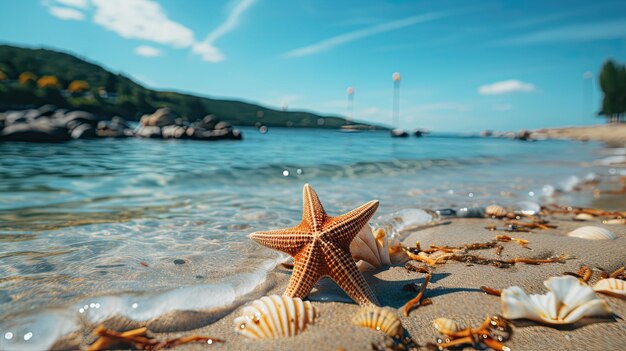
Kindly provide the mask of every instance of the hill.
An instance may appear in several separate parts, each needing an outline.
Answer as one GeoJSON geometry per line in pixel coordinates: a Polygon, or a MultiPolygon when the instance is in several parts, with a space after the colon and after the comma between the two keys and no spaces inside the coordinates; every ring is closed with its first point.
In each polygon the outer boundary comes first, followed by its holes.
{"type": "MultiPolygon", "coordinates": [[[[4,45],[0,45],[0,111],[4,110],[49,104],[64,108],[84,110],[107,117],[120,116],[128,120],[137,120],[144,114],[151,113],[158,108],[169,107],[174,110],[185,119],[193,121],[208,114],[214,114],[219,119],[240,126],[252,126],[259,123],[269,126],[284,126],[308,128],[338,128],[346,124],[346,120],[336,116],[321,116],[313,113],[297,111],[281,111],[242,101],[215,99],[174,92],[153,90],[140,85],[124,75],[113,73],[96,64],[91,63],[69,54],[47,49],[33,49],[4,45]]],[[[365,125],[373,128],[384,129],[384,127],[365,125]]]]}

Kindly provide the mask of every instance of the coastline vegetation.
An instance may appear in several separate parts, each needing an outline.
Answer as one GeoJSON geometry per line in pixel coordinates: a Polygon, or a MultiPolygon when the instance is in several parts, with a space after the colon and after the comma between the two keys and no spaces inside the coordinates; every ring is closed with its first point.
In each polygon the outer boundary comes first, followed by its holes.
{"type": "Polygon", "coordinates": [[[603,93],[603,97],[601,109],[598,113],[599,116],[604,116],[609,123],[614,122],[626,122],[625,113],[626,115],[626,65],[617,63],[612,60],[608,60],[602,67],[599,77],[599,81],[600,87],[603,93]]]}

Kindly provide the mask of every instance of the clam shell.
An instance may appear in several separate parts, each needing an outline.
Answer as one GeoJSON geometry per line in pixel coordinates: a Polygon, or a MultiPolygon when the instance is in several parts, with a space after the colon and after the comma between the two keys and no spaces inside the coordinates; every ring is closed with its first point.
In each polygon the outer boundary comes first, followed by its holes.
{"type": "Polygon", "coordinates": [[[409,259],[405,252],[401,248],[400,243],[396,238],[389,240],[386,232],[382,229],[377,229],[373,230],[369,225],[365,225],[354,238],[350,245],[351,255],[355,261],[364,261],[367,265],[359,264],[359,268],[363,270],[367,268],[368,265],[376,268],[392,264],[399,264],[407,262],[409,259]]]}
{"type": "Polygon", "coordinates": [[[593,287],[594,291],[602,293],[623,299],[626,299],[626,281],[620,279],[612,278],[608,278],[606,279],[602,279],[597,282],[593,287]]]}
{"type": "Polygon", "coordinates": [[[276,338],[294,336],[305,330],[308,324],[314,323],[318,315],[317,309],[308,301],[303,301],[299,298],[293,298],[285,296],[271,295],[254,301],[249,305],[244,307],[240,317],[235,318],[234,323],[236,331],[248,337],[259,339],[276,338]]]}
{"type": "Polygon", "coordinates": [[[508,213],[506,209],[504,207],[497,205],[490,205],[485,208],[485,213],[487,217],[504,217],[508,213]]]}
{"type": "Polygon", "coordinates": [[[510,319],[528,319],[547,324],[557,325],[562,324],[572,324],[585,317],[605,317],[610,316],[611,312],[606,301],[599,299],[590,286],[581,283],[577,278],[570,276],[551,277],[543,283],[550,291],[543,295],[527,295],[519,286],[513,286],[503,290],[501,296],[501,302],[504,317],[510,319]]]}
{"type": "Polygon", "coordinates": [[[443,334],[447,334],[457,332],[461,330],[455,321],[447,318],[438,318],[433,321],[433,325],[435,329],[439,332],[443,334]]]}
{"type": "Polygon", "coordinates": [[[355,316],[352,321],[354,325],[365,327],[379,331],[381,331],[390,336],[395,337],[401,336],[403,332],[403,328],[400,320],[392,310],[386,308],[374,307],[369,307],[361,310],[355,316]]]}
{"type": "Polygon", "coordinates": [[[571,237],[575,237],[590,240],[613,240],[617,238],[615,234],[608,230],[604,228],[592,226],[585,226],[577,229],[566,234],[571,237]]]}
{"type": "Polygon", "coordinates": [[[592,221],[596,218],[592,215],[587,213],[580,213],[576,215],[575,215],[573,219],[577,221],[592,221]]]}

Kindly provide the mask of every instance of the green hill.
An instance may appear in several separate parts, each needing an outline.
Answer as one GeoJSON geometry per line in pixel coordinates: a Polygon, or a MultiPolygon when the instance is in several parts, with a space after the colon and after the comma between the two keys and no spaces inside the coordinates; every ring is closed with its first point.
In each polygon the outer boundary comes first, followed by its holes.
{"type": "Polygon", "coordinates": [[[110,72],[99,66],[66,53],[45,49],[33,49],[4,45],[0,45],[0,111],[10,109],[48,104],[70,109],[80,109],[108,117],[121,116],[128,120],[138,120],[143,114],[150,113],[161,107],[170,107],[185,119],[194,120],[213,113],[219,119],[241,126],[251,126],[259,122],[268,126],[281,126],[327,128],[338,128],[346,124],[345,119],[334,116],[321,116],[313,113],[294,111],[280,111],[249,103],[231,100],[220,100],[167,91],[158,91],[146,88],[123,75],[110,72]]]}

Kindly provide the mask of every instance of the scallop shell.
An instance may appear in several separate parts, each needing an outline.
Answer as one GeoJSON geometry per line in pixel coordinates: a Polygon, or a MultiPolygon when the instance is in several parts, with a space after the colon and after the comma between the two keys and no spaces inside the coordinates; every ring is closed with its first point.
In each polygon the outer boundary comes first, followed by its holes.
{"type": "Polygon", "coordinates": [[[403,332],[403,328],[400,320],[392,310],[386,308],[374,307],[368,307],[359,311],[352,321],[354,325],[370,328],[379,331],[381,331],[390,336],[395,337],[401,336],[403,332]]]}
{"type": "Polygon", "coordinates": [[[510,319],[528,319],[547,324],[557,325],[562,324],[572,324],[585,317],[603,317],[610,316],[611,312],[606,301],[599,299],[590,286],[581,283],[577,278],[570,276],[551,277],[543,283],[550,291],[543,295],[527,295],[519,286],[513,286],[503,290],[501,296],[503,316],[510,319]]]}
{"type": "Polygon", "coordinates": [[[606,279],[602,279],[597,282],[593,287],[594,291],[602,293],[623,299],[626,299],[626,281],[620,279],[612,278],[608,278],[606,279]]]}
{"type": "Polygon", "coordinates": [[[314,323],[318,316],[318,310],[308,301],[303,301],[299,298],[293,298],[285,296],[271,295],[254,301],[249,305],[243,308],[242,312],[242,316],[235,318],[234,322],[236,331],[246,336],[257,339],[276,338],[294,336],[305,330],[308,324],[314,323]]]}
{"type": "Polygon", "coordinates": [[[439,332],[443,334],[448,334],[457,332],[461,330],[455,321],[447,318],[438,318],[433,321],[433,325],[435,329],[439,332]]]}
{"type": "Polygon", "coordinates": [[[585,226],[577,229],[566,234],[571,237],[575,237],[590,240],[613,240],[617,238],[615,234],[608,230],[604,228],[592,226],[585,226]]]}
{"type": "Polygon", "coordinates": [[[504,207],[497,205],[490,205],[485,208],[485,213],[487,217],[502,217],[506,216],[508,212],[507,211],[504,207]]]}
{"type": "MultiPolygon", "coordinates": [[[[389,240],[383,229],[377,229],[373,231],[369,225],[365,225],[352,241],[350,245],[350,249],[353,259],[356,261],[362,260],[370,266],[378,268],[384,265],[406,263],[409,259],[405,252],[401,249],[399,241],[395,239],[389,240]]],[[[359,267],[363,270],[367,268],[366,265],[360,264],[359,267]]]]}
{"type": "Polygon", "coordinates": [[[592,215],[587,213],[580,213],[575,216],[574,217],[573,219],[577,221],[592,221],[596,218],[592,215]]]}

